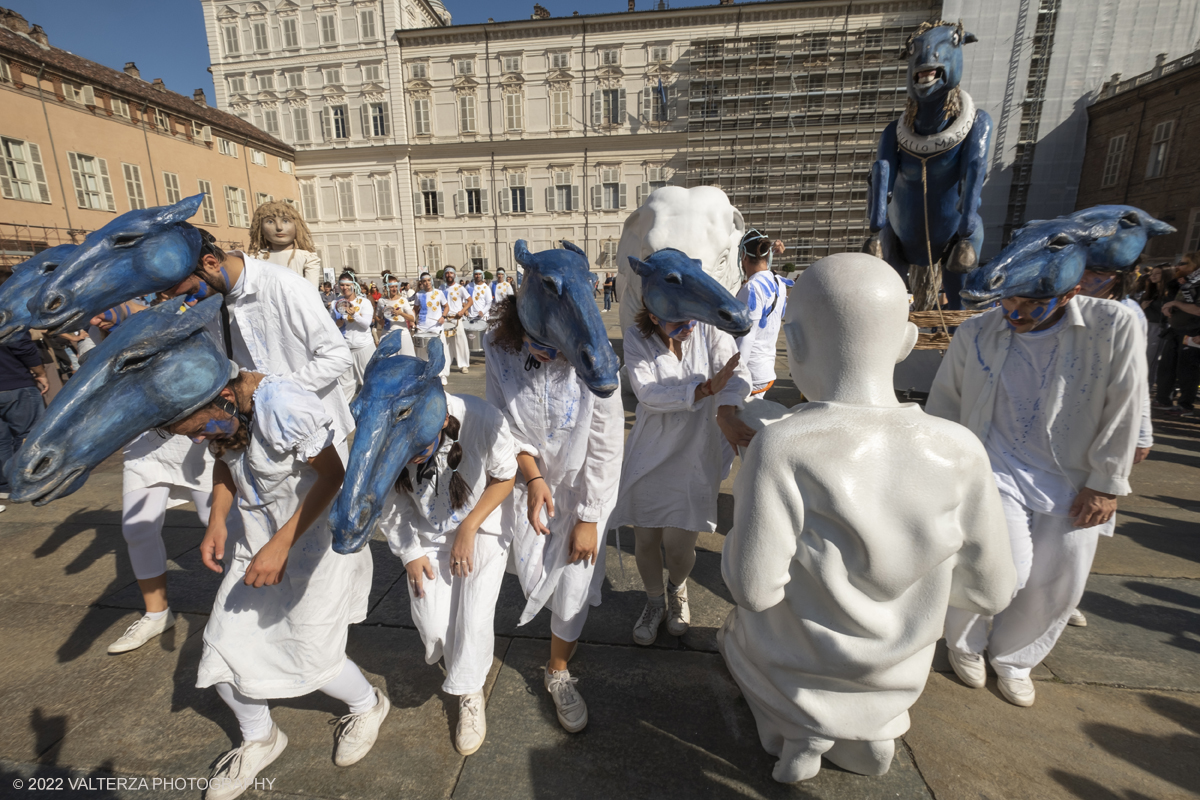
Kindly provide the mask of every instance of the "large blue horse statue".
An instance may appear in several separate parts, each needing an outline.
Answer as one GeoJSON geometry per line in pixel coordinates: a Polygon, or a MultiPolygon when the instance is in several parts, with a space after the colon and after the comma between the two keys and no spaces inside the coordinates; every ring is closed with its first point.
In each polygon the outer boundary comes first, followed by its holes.
{"type": "Polygon", "coordinates": [[[662,322],[680,322],[692,320],[707,323],[736,337],[744,336],[752,328],[748,308],[713,277],[704,271],[701,262],[676,249],[666,248],[657,251],[644,260],[629,256],[629,263],[642,282],[642,301],[645,307],[662,322]]]}
{"type": "Polygon", "coordinates": [[[47,278],[78,245],[62,244],[45,250],[26,261],[13,267],[13,275],[0,288],[0,344],[4,344],[11,336],[30,327],[31,314],[27,305],[38,293],[47,278]]]}
{"type": "Polygon", "coordinates": [[[914,296],[914,310],[933,310],[943,281],[951,308],[957,308],[962,275],[977,266],[984,235],[979,209],[993,121],[985,111],[976,109],[971,97],[958,86],[962,76],[962,46],[978,40],[960,24],[941,22],[921,24],[900,56],[908,61],[907,78],[908,105],[902,118],[888,125],[879,140],[877,158],[870,173],[868,210],[870,235],[862,250],[888,262],[906,279],[914,296]]]}
{"type": "Polygon", "coordinates": [[[399,354],[403,331],[397,330],[385,336],[364,371],[364,385],[350,408],[357,425],[341,491],[332,504],[329,516],[334,551],[344,554],[358,552],[369,540],[380,517],[388,494],[409,462],[438,438],[447,417],[446,395],[440,377],[446,357],[439,339],[429,340],[427,361],[399,354]]]}
{"type": "Polygon", "coordinates": [[[1138,208],[1120,205],[1101,205],[1050,220],[1032,221],[1017,231],[1009,245],[987,264],[968,274],[960,296],[970,307],[980,308],[1006,297],[1050,298],[1064,294],[1080,282],[1085,268],[1109,271],[1129,269],[1134,265],[1150,237],[1173,233],[1175,229],[1138,208]]]}
{"type": "Polygon", "coordinates": [[[186,222],[199,208],[204,198],[202,194],[187,198],[171,206],[134,210],[120,216],[86,237],[85,241],[69,254],[47,278],[29,306],[31,314],[30,327],[60,331],[79,330],[94,316],[127,300],[172,288],[195,272],[202,242],[201,232],[186,222]]]}
{"type": "Polygon", "coordinates": [[[517,311],[522,327],[530,339],[561,352],[592,393],[607,398],[618,388],[620,363],[610,344],[604,323],[594,300],[594,289],[586,255],[573,242],[562,241],[563,248],[531,253],[525,240],[518,240],[514,247],[515,260],[524,268],[524,279],[516,294],[517,311]]]}
{"type": "Polygon", "coordinates": [[[91,352],[77,373],[56,396],[9,465],[10,499],[40,506],[80,489],[93,468],[141,433],[164,426],[208,404],[237,372],[218,344],[206,330],[219,313],[223,298],[214,296],[181,313],[178,303],[164,303],[130,317],[91,352]]]}

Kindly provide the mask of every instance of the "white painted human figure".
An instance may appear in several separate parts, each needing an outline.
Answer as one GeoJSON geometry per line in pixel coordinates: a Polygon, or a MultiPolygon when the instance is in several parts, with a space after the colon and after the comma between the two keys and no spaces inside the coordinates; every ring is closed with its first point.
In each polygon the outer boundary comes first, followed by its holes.
{"type": "MultiPolygon", "coordinates": [[[[467,338],[461,324],[463,318],[468,314],[472,304],[472,295],[466,288],[457,283],[454,267],[446,267],[443,273],[445,282],[441,290],[447,301],[446,320],[454,323],[453,335],[447,336],[454,364],[458,366],[462,373],[468,373],[470,358],[467,338]]],[[[447,359],[448,368],[452,359],[447,359]]]]}
{"type": "Polygon", "coordinates": [[[411,616],[424,644],[426,662],[432,665],[444,659],[445,679],[441,689],[459,700],[459,718],[455,740],[459,752],[467,756],[479,749],[486,736],[486,719],[482,689],[493,662],[495,609],[506,567],[511,537],[502,530],[500,505],[512,490],[517,466],[515,443],[501,411],[474,395],[446,395],[447,420],[440,436],[400,474],[400,488],[390,491],[378,526],[393,553],[401,559],[407,571],[411,616]],[[462,481],[467,496],[460,505],[454,501],[457,481],[462,481]]]}
{"type": "Polygon", "coordinates": [[[359,285],[353,274],[346,272],[340,277],[338,287],[341,296],[332,304],[331,311],[335,322],[341,330],[351,354],[351,365],[339,378],[339,383],[348,403],[352,400],[362,386],[365,368],[376,348],[371,332],[371,325],[374,315],[374,308],[370,298],[361,293],[359,285]]]}
{"type": "Polygon", "coordinates": [[[997,673],[1000,695],[1017,706],[1032,706],[1037,692],[1029,673],[1053,648],[1082,597],[1100,536],[1113,535],[1117,497],[1131,492],[1128,479],[1133,464],[1147,395],[1144,340],[1133,312],[1119,303],[1078,295],[1078,285],[1059,297],[1004,297],[999,307],[967,320],[956,333],[936,377],[926,407],[929,412],[964,424],[985,444],[1000,493],[1018,579],[1018,590],[1010,605],[996,615],[950,608],[944,629],[952,667],[966,685],[981,689],[987,682],[983,651],[997,673]]]}
{"type": "Polygon", "coordinates": [[[810,402],[760,431],[745,452],[735,484],[735,518],[724,545],[721,573],[736,603],[718,636],[719,649],[754,713],[763,748],[779,758],[772,775],[780,782],[802,781],[818,774],[823,756],[844,769],[863,774],[882,775],[891,765],[895,738],[909,729],[909,710],[924,689],[948,604],[981,613],[995,613],[1012,597],[1015,575],[996,490],[982,445],[965,428],[925,414],[916,404],[898,404],[892,386],[892,370],[914,345],[917,331],[909,322],[905,285],[885,262],[863,254],[842,254],[821,259],[801,275],[784,325],[792,377],[810,402]]]}
{"type": "Polygon", "coordinates": [[[286,268],[303,277],[318,289],[323,276],[321,260],[315,249],[310,230],[296,207],[281,201],[274,201],[258,205],[252,218],[250,251],[258,258],[286,268]]]}

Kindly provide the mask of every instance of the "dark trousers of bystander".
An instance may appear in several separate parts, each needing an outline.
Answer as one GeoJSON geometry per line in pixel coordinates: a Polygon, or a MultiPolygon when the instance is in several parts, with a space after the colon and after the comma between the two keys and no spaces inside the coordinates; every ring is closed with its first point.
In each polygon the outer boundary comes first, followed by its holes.
{"type": "Polygon", "coordinates": [[[8,493],[9,489],[9,482],[6,475],[8,464],[29,433],[41,418],[44,412],[44,405],[41,393],[37,387],[24,387],[0,392],[0,492],[8,493]]]}
{"type": "Polygon", "coordinates": [[[1189,410],[1193,408],[1200,379],[1200,348],[1184,345],[1184,336],[1172,329],[1167,328],[1163,337],[1163,347],[1158,365],[1156,399],[1161,405],[1170,405],[1174,388],[1178,385],[1180,392],[1178,403],[1180,408],[1189,410]]]}

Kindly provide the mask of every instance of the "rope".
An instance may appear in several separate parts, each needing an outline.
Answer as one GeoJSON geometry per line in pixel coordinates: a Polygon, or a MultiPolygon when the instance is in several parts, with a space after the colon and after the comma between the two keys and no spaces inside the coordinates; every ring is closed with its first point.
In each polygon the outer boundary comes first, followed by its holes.
{"type": "MultiPolygon", "coordinates": [[[[935,266],[932,258],[930,232],[928,208],[926,158],[917,157],[921,160],[922,172],[922,183],[925,230],[925,241],[927,249],[927,256],[931,277],[935,266]]],[[[948,339],[950,335],[940,304],[940,286],[934,286],[935,306],[938,313],[944,333],[948,339]]]]}

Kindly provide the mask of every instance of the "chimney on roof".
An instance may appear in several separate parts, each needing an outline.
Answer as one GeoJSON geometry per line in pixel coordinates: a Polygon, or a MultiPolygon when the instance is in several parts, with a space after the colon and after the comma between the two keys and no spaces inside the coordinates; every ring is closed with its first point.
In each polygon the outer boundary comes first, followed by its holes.
{"type": "Polygon", "coordinates": [[[29,31],[29,37],[43,47],[49,48],[48,36],[40,25],[34,24],[29,31]]]}
{"type": "Polygon", "coordinates": [[[193,101],[197,104],[203,106],[207,105],[206,95],[203,88],[197,88],[193,94],[193,101]]]}
{"type": "Polygon", "coordinates": [[[735,0],[720,0],[720,5],[732,5],[734,1],[735,0]]]}
{"type": "Polygon", "coordinates": [[[140,79],[140,72],[135,63],[136,62],[126,62],[124,68],[124,73],[133,77],[140,79]]]}
{"type": "Polygon", "coordinates": [[[537,19],[549,19],[551,16],[550,12],[540,4],[535,3],[532,18],[537,19]]]}
{"type": "Polygon", "coordinates": [[[28,34],[30,27],[24,17],[15,11],[5,8],[0,8],[0,26],[19,34],[28,34]]]}
{"type": "Polygon", "coordinates": [[[635,0],[628,0],[628,11],[630,12],[634,12],[635,10],[635,0]]]}
{"type": "Polygon", "coordinates": [[[157,89],[161,91],[167,91],[166,87],[161,78],[155,78],[152,82],[152,86],[157,89]]]}

